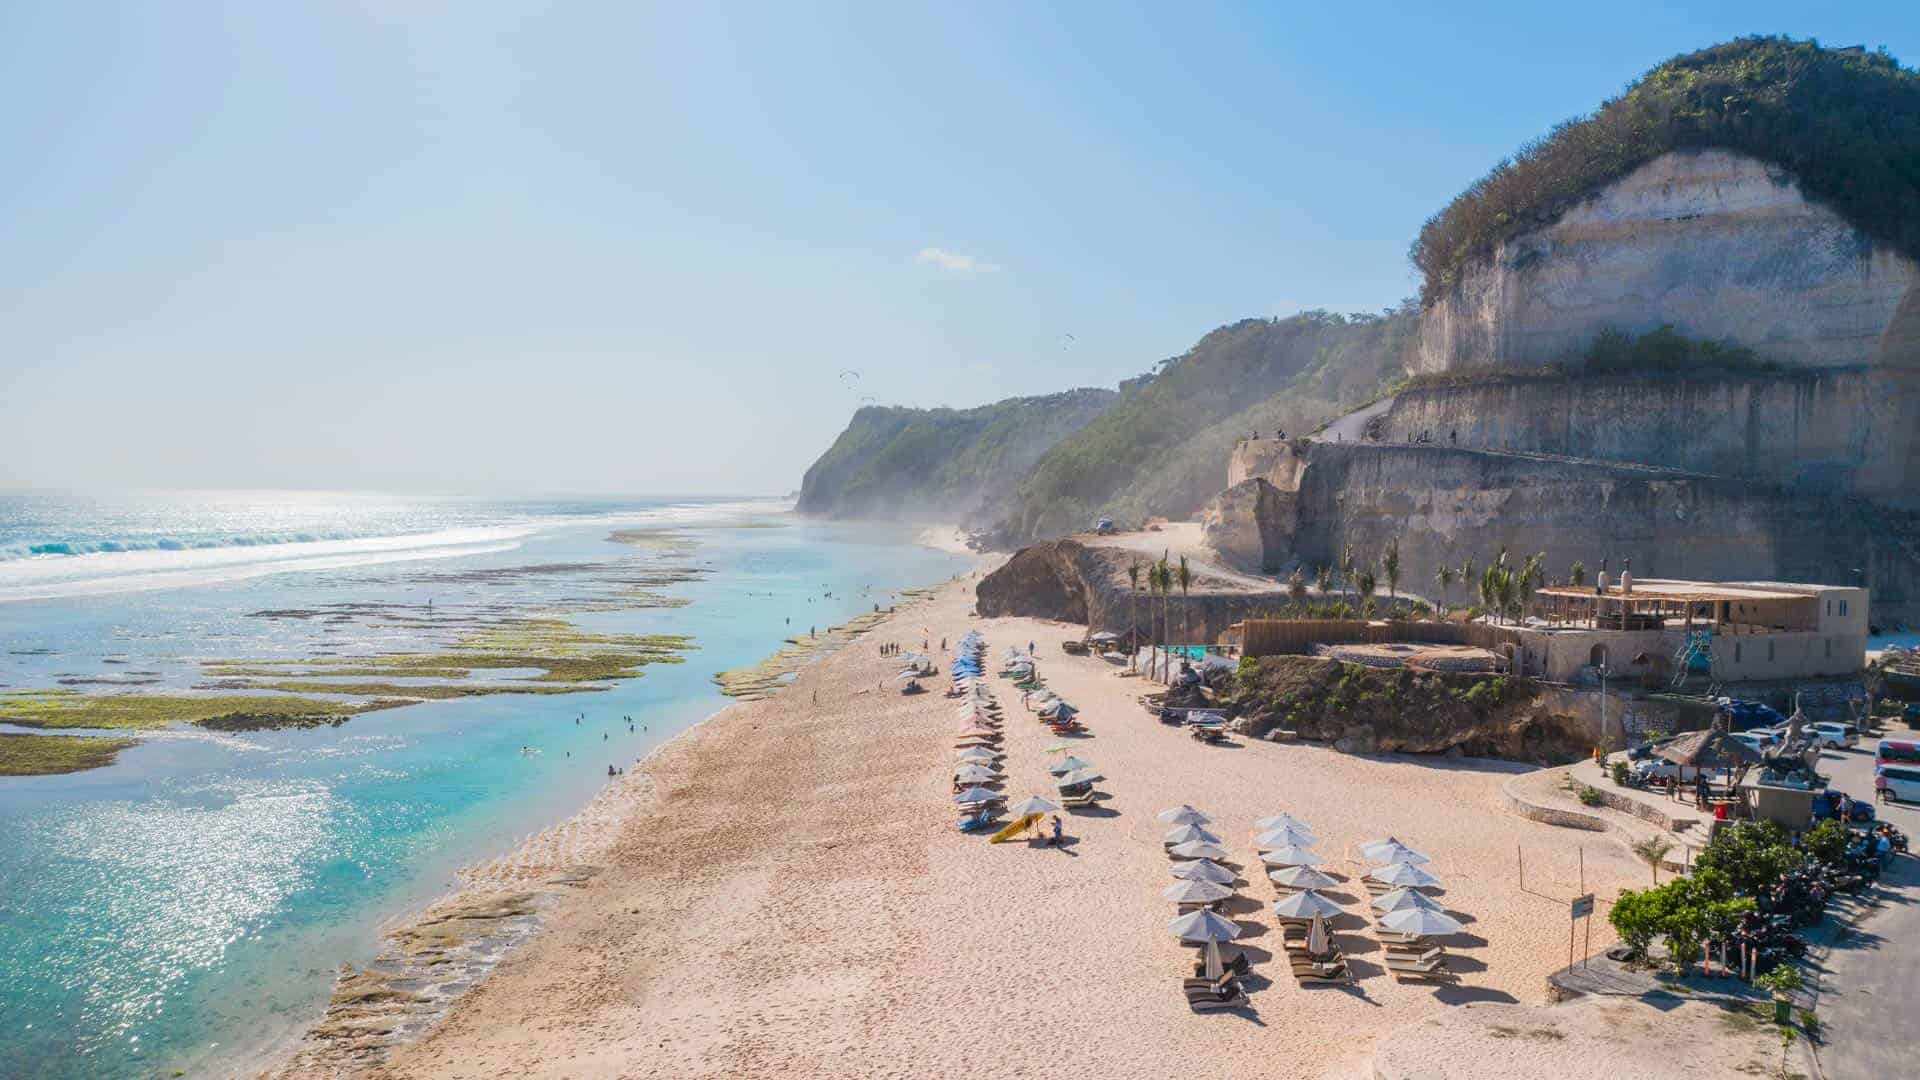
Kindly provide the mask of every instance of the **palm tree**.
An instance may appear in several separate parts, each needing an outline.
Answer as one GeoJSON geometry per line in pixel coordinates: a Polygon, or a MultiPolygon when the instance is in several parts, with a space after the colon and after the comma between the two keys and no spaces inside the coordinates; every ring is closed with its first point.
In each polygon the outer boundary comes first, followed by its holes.
{"type": "Polygon", "coordinates": [[[1658,871],[1664,856],[1673,846],[1670,841],[1658,836],[1650,836],[1645,839],[1631,845],[1634,852],[1651,867],[1654,886],[1658,886],[1658,871]]]}
{"type": "Polygon", "coordinates": [[[1303,607],[1307,592],[1307,585],[1303,572],[1297,566],[1288,576],[1286,580],[1286,586],[1289,597],[1296,608],[1303,607]]]}
{"type": "Polygon", "coordinates": [[[1149,595],[1149,622],[1150,650],[1149,661],[1150,673],[1156,663],[1160,637],[1154,614],[1155,602],[1161,591],[1160,566],[1157,562],[1148,564],[1146,569],[1149,595]]]}
{"type": "Polygon", "coordinates": [[[1523,616],[1536,589],[1544,583],[1544,566],[1545,552],[1528,557],[1517,583],[1521,612],[1523,616]]]}
{"type": "Polygon", "coordinates": [[[1398,538],[1394,537],[1390,539],[1382,558],[1381,567],[1389,588],[1390,610],[1397,599],[1397,586],[1401,576],[1402,568],[1398,538]]]}
{"type": "Polygon", "coordinates": [[[1370,616],[1375,608],[1373,599],[1378,582],[1373,569],[1369,567],[1359,572],[1357,580],[1357,590],[1362,599],[1362,608],[1363,614],[1370,616]]]}
{"type": "Polygon", "coordinates": [[[1127,571],[1130,584],[1130,635],[1129,668],[1137,670],[1137,605],[1142,567],[1137,558],[1130,562],[1127,571]]]}
{"type": "Polygon", "coordinates": [[[1323,606],[1326,602],[1326,598],[1331,590],[1333,571],[1331,567],[1323,565],[1317,569],[1315,581],[1323,606]]]}
{"type": "Polygon", "coordinates": [[[1435,581],[1439,591],[1443,613],[1448,601],[1450,589],[1455,579],[1456,571],[1451,567],[1443,564],[1435,571],[1435,581]]]}
{"type": "Polygon", "coordinates": [[[1182,594],[1183,634],[1183,646],[1192,644],[1190,624],[1190,598],[1189,591],[1192,578],[1187,557],[1183,554],[1178,562],[1177,571],[1177,580],[1182,594]]]}
{"type": "Polygon", "coordinates": [[[1570,568],[1569,581],[1570,585],[1577,588],[1586,585],[1586,572],[1582,561],[1576,560],[1570,568]]]}
{"type": "Polygon", "coordinates": [[[1356,566],[1356,560],[1353,547],[1350,543],[1343,547],[1340,562],[1340,567],[1342,578],[1342,595],[1344,600],[1347,592],[1353,583],[1356,566]]]}

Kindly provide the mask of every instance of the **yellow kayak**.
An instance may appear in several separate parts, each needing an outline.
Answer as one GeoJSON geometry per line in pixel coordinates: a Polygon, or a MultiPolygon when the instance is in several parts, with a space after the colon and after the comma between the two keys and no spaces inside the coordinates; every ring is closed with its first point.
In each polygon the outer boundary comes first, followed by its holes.
{"type": "Polygon", "coordinates": [[[1043,815],[1035,813],[1025,815],[1004,827],[990,838],[990,843],[998,843],[1013,840],[1022,832],[1034,825],[1043,815]]]}

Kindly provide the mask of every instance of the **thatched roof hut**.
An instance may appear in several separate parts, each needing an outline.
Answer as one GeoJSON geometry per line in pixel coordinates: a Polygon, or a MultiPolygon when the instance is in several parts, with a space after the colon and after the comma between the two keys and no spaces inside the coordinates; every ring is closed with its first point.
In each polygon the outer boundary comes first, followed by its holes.
{"type": "Polygon", "coordinates": [[[1657,756],[1672,763],[1701,770],[1732,770],[1760,764],[1763,759],[1760,753],[1742,740],[1735,739],[1717,727],[1690,733],[1678,737],[1658,750],[1657,756]]]}

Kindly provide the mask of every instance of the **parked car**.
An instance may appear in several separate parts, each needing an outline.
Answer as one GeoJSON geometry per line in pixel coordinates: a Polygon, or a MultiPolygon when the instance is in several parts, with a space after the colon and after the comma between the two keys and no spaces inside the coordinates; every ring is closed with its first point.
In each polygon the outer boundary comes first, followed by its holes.
{"type": "Polygon", "coordinates": [[[1807,733],[1819,747],[1839,749],[1849,748],[1857,744],[1859,737],[1850,724],[1823,721],[1814,723],[1808,726],[1807,733]]]}
{"type": "MultiPolygon", "coordinates": [[[[1828,789],[1815,796],[1812,805],[1812,815],[1815,820],[1824,820],[1837,818],[1839,801],[1843,793],[1834,789],[1828,789]]],[[[1850,805],[1850,823],[1872,823],[1876,817],[1872,801],[1854,798],[1850,805]]]]}
{"type": "Polygon", "coordinates": [[[1732,733],[1731,737],[1745,743],[1758,752],[1763,754],[1778,746],[1781,741],[1780,737],[1768,731],[1760,730],[1732,733]]]}

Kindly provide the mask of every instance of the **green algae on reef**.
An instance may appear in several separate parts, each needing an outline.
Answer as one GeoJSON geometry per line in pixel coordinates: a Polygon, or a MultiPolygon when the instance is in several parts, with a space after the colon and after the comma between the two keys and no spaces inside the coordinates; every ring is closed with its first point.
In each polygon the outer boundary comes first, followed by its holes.
{"type": "Polygon", "coordinates": [[[120,751],[134,744],[136,739],[113,737],[0,733],[0,776],[26,776],[63,774],[77,772],[112,764],[120,751]]]}
{"type": "Polygon", "coordinates": [[[242,727],[301,727],[337,724],[354,715],[405,702],[343,702],[274,694],[163,694],[139,692],[120,694],[83,694],[67,689],[0,692],[0,722],[40,728],[103,728],[135,730],[160,728],[183,722],[226,730],[242,727]]]}

